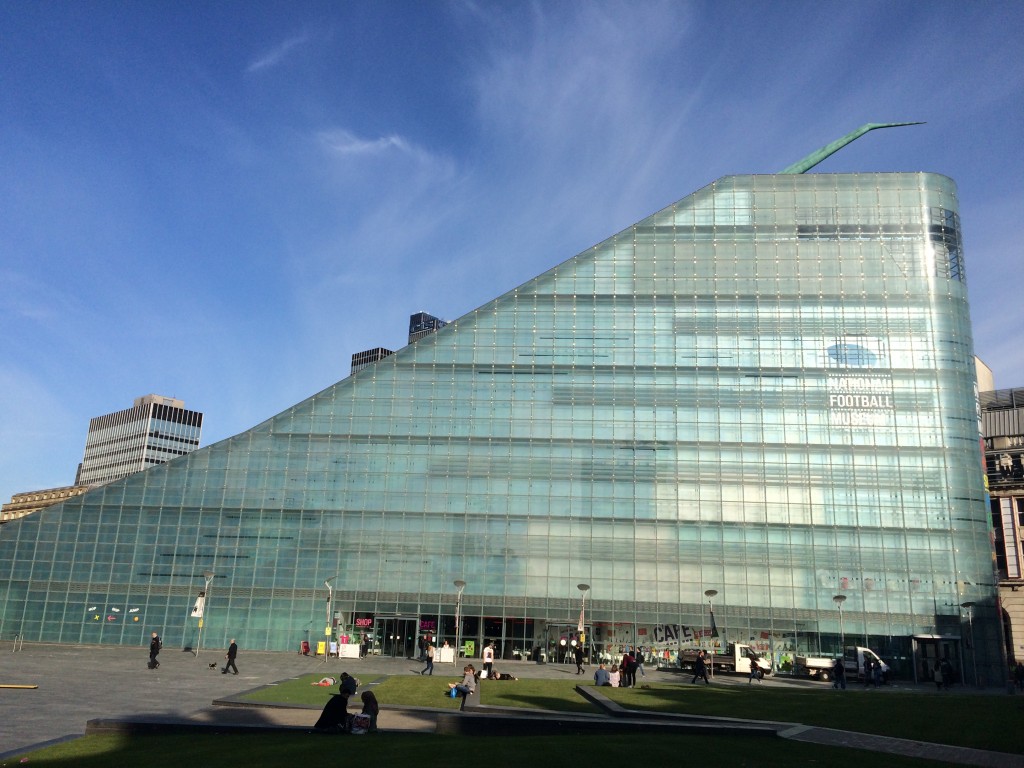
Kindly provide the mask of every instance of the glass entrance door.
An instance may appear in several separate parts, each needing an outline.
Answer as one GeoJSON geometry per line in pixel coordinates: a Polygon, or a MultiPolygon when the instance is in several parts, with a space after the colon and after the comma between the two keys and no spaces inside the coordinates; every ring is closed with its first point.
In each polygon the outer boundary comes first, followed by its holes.
{"type": "Polygon", "coordinates": [[[380,655],[396,658],[416,658],[416,644],[418,619],[405,617],[381,617],[376,619],[375,626],[375,634],[380,644],[380,655]]]}
{"type": "Polygon", "coordinates": [[[936,669],[942,670],[942,661],[948,662],[947,671],[943,678],[952,673],[952,680],[943,680],[947,686],[953,683],[962,681],[961,647],[960,638],[945,637],[923,638],[919,637],[914,639],[917,645],[918,667],[915,671],[918,682],[936,682],[936,669]]]}

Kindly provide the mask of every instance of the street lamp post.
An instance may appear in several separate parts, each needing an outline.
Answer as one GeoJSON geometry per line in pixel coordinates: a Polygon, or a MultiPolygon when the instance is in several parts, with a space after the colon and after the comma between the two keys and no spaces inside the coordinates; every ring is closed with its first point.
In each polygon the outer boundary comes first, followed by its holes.
{"type": "MultiPolygon", "coordinates": [[[[713,589],[705,590],[704,595],[708,598],[710,615],[712,620],[712,625],[714,628],[713,611],[713,599],[718,593],[718,591],[713,589]]],[[[714,678],[714,663],[713,659],[714,653],[714,646],[712,643],[712,650],[710,668],[711,677],[714,678]]]]}
{"type": "Polygon", "coordinates": [[[211,570],[204,570],[203,575],[205,580],[203,608],[203,615],[199,620],[199,627],[197,639],[196,658],[198,657],[201,646],[202,629],[208,612],[210,601],[210,585],[215,573],[211,570]]]}
{"type": "Polygon", "coordinates": [[[840,656],[845,655],[845,642],[843,616],[843,604],[847,599],[847,595],[835,595],[832,599],[837,606],[839,611],[840,637],[840,656]]]}
{"type": "Polygon", "coordinates": [[[585,645],[587,637],[585,633],[585,600],[586,594],[590,589],[590,585],[585,583],[581,583],[577,585],[577,589],[581,591],[581,612],[578,626],[578,630],[580,637],[580,641],[585,653],[585,645]]]}
{"type": "Polygon", "coordinates": [[[325,639],[325,663],[327,663],[330,650],[330,638],[332,634],[332,623],[331,619],[332,597],[333,593],[332,582],[339,576],[335,576],[323,581],[328,590],[327,606],[326,610],[325,639]]]}
{"type": "Polygon", "coordinates": [[[971,647],[972,666],[975,686],[978,686],[978,679],[976,659],[976,651],[973,630],[973,607],[977,604],[972,601],[967,601],[961,604],[961,607],[966,609],[968,613],[969,634],[971,647]]]}
{"type": "Polygon", "coordinates": [[[453,582],[458,591],[457,596],[455,621],[456,625],[456,634],[455,657],[457,660],[461,642],[461,606],[463,591],[466,586],[466,581],[458,579],[453,582]]]}

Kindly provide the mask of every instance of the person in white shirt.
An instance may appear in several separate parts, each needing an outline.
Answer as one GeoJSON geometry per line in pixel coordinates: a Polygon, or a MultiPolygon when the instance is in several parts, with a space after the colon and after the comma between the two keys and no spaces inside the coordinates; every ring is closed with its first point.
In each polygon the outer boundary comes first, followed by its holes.
{"type": "Polygon", "coordinates": [[[483,669],[486,674],[485,677],[490,677],[493,669],[494,653],[493,643],[488,642],[483,651],[482,660],[483,658],[483,669]]]}

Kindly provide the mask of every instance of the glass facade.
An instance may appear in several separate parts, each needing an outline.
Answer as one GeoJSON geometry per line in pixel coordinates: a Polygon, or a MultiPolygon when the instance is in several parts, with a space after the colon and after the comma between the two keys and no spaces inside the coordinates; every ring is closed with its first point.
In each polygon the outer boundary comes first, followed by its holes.
{"type": "Polygon", "coordinates": [[[547,649],[585,624],[589,644],[606,653],[637,643],[660,655],[684,645],[725,641],[752,642],[784,665],[791,652],[838,650],[842,643],[875,646],[908,678],[920,671],[914,638],[965,636],[961,604],[971,600],[978,654],[989,629],[980,606],[993,603],[992,555],[981,464],[972,348],[955,185],[937,174],[727,176],[248,431],[0,529],[0,632],[53,641],[142,644],[154,628],[170,643],[195,639],[189,610],[208,569],[215,573],[207,598],[205,638],[215,645],[237,635],[247,648],[289,649],[324,636],[325,581],[333,579],[328,618],[344,634],[402,622],[443,639],[498,640],[500,656],[547,649]]]}

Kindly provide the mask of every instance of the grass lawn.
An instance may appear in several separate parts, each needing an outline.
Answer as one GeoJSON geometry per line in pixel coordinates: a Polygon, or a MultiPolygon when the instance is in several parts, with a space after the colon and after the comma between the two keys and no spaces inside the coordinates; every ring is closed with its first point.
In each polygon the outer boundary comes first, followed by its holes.
{"type": "MultiPolygon", "coordinates": [[[[322,707],[333,693],[337,693],[339,689],[337,684],[329,687],[321,687],[312,685],[327,675],[339,680],[338,674],[328,675],[317,673],[281,681],[275,684],[253,690],[235,698],[242,701],[266,704],[281,704],[299,707],[304,706],[322,707]]],[[[376,682],[381,676],[363,676],[357,678],[363,686],[376,682]]]]}
{"type": "MultiPolygon", "coordinates": [[[[975,748],[1024,754],[1024,730],[1019,727],[1024,711],[1024,697],[961,694],[905,693],[893,691],[836,691],[828,687],[798,690],[764,686],[730,685],[696,686],[662,683],[646,689],[601,688],[601,692],[624,707],[632,709],[791,722],[975,748]]],[[[479,690],[481,704],[594,714],[597,710],[575,692],[575,680],[519,680],[507,682],[482,682],[479,690]]],[[[460,702],[442,695],[453,676],[422,677],[411,675],[389,677],[371,687],[382,704],[458,709],[460,702]]],[[[320,675],[308,675],[243,695],[242,700],[321,708],[338,687],[322,688],[310,685],[320,675]]],[[[363,677],[363,686],[380,679],[363,677]]]]}
{"type": "MultiPolygon", "coordinates": [[[[584,765],[588,768],[621,768],[639,761],[652,765],[706,764],[720,766],[756,766],[760,768],[793,768],[797,766],[827,766],[831,768],[861,768],[868,763],[874,768],[922,768],[940,763],[832,747],[823,747],[778,739],[751,737],[625,735],[536,737],[459,737],[418,734],[380,734],[373,736],[331,736],[283,733],[243,735],[113,735],[91,736],[28,754],[28,766],[55,768],[113,768],[141,766],[148,768],[179,768],[186,765],[207,768],[232,768],[239,766],[270,768],[357,762],[373,765],[415,765],[419,768],[446,768],[469,759],[492,768],[521,768],[527,765],[584,765]]],[[[0,766],[18,766],[20,758],[10,758],[0,766]]]]}
{"type": "Polygon", "coordinates": [[[1024,729],[1019,728],[1024,712],[1024,697],[949,693],[933,694],[887,691],[837,691],[829,687],[807,690],[793,690],[753,685],[721,686],[653,684],[650,689],[601,688],[608,698],[627,708],[633,709],[791,722],[982,749],[1024,754],[1024,729]]]}
{"type": "MultiPolygon", "coordinates": [[[[566,681],[538,680],[517,680],[506,682],[482,682],[478,690],[482,703],[495,706],[510,706],[567,712],[594,713],[599,711],[573,691],[573,683],[566,681]]],[[[449,682],[456,682],[459,678],[441,675],[426,677],[411,674],[407,677],[392,676],[371,688],[382,704],[458,709],[461,701],[444,696],[449,682]]],[[[311,685],[322,677],[316,674],[288,680],[243,694],[236,698],[246,702],[270,703],[321,708],[333,693],[337,693],[339,686],[319,687],[311,685]]],[[[379,677],[359,677],[363,687],[378,681],[379,677]]]]}

